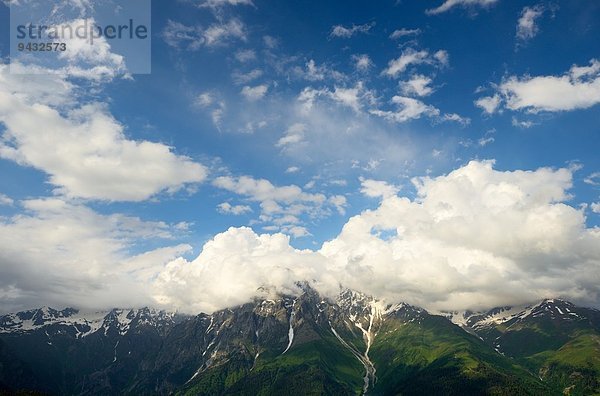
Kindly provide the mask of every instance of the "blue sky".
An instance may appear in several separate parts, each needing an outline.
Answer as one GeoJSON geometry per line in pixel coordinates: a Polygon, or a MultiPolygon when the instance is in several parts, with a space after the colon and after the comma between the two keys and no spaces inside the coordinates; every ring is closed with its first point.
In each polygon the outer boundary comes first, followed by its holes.
{"type": "MultiPolygon", "coordinates": [[[[54,138],[44,135],[47,121],[38,121],[36,133],[17,129],[25,125],[8,106],[0,115],[0,131],[4,132],[0,157],[0,217],[7,236],[21,230],[23,218],[59,229],[75,218],[82,225],[83,212],[95,219],[79,231],[113,243],[116,263],[163,248],[180,246],[156,261],[160,265],[179,256],[192,261],[206,242],[231,227],[249,226],[257,234],[288,234],[292,247],[318,251],[324,242],[336,239],[351,217],[378,208],[392,195],[424,202],[412,178],[442,177],[475,161],[481,164],[494,160],[494,172],[509,172],[565,169],[571,175],[559,198],[551,196],[546,204],[568,205],[582,218],[579,227],[594,233],[600,223],[600,35],[600,5],[597,1],[411,0],[371,2],[226,0],[152,1],[152,74],[124,76],[118,67],[100,78],[58,74],[36,84],[1,74],[4,94],[13,96],[15,106],[32,106],[43,95],[59,95],[41,102],[81,129],[98,120],[119,131],[116,135],[96,133],[109,141],[102,149],[94,138],[72,142],[67,134],[54,138]],[[147,141],[163,152],[156,156],[139,148],[147,141]],[[62,97],[51,84],[69,84],[62,97]],[[84,171],[94,159],[100,164],[90,174],[84,171]],[[76,112],[90,105],[84,116],[76,112]],[[49,153],[67,147],[54,157],[49,153]]],[[[23,283],[24,275],[6,271],[17,280],[0,285],[6,308],[45,300],[63,302],[66,290],[54,289],[45,294],[31,293],[23,283]]],[[[72,250],[67,235],[64,240],[28,241],[27,249],[72,250]]],[[[0,52],[5,63],[9,62],[9,31],[0,35],[0,52]]],[[[85,261],[81,256],[66,257],[48,254],[59,269],[64,263],[85,261]]],[[[9,8],[0,4],[1,29],[8,30],[9,8]]],[[[114,68],[114,58],[97,56],[97,64],[114,68]]],[[[36,110],[21,110],[25,119],[36,110]]]]}

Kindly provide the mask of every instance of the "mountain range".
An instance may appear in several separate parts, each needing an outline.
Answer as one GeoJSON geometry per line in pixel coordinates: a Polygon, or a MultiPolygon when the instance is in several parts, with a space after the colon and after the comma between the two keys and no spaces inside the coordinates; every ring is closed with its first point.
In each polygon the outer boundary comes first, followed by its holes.
{"type": "Polygon", "coordinates": [[[299,296],[279,295],[208,314],[191,316],[150,309],[115,309],[104,312],[85,312],[70,308],[58,310],[47,307],[0,316],[0,394],[103,395],[107,394],[242,395],[547,395],[579,395],[600,394],[600,310],[579,307],[561,299],[549,299],[524,306],[496,308],[485,312],[442,312],[435,314],[408,304],[386,304],[372,297],[353,290],[342,290],[336,299],[325,298],[305,283],[299,296]]]}

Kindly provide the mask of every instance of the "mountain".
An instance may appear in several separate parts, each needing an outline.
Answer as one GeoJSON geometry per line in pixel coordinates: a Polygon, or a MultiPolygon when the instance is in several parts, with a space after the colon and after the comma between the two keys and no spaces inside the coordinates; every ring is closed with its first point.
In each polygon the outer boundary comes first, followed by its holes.
{"type": "Polygon", "coordinates": [[[185,316],[147,308],[88,313],[69,308],[61,311],[45,308],[0,316],[0,388],[8,392],[26,390],[52,394],[84,395],[107,394],[252,395],[421,395],[440,394],[473,395],[561,395],[565,389],[573,394],[591,391],[598,376],[594,371],[580,371],[583,379],[565,380],[564,361],[579,368],[582,351],[591,359],[598,356],[586,349],[600,334],[593,319],[578,320],[598,312],[555,303],[552,315],[539,304],[518,312],[510,308],[481,313],[457,313],[440,316],[407,304],[389,305],[356,291],[342,290],[336,299],[325,298],[306,284],[302,284],[302,293],[297,296],[277,295],[207,315],[185,316]],[[534,337],[525,329],[536,328],[530,321],[543,321],[543,315],[564,331],[563,343],[549,341],[544,332],[537,348],[528,347],[532,342],[514,341],[534,337]],[[518,328],[524,334],[512,334],[518,328]]]}
{"type": "Polygon", "coordinates": [[[537,304],[526,306],[496,308],[487,312],[475,313],[471,312],[453,313],[447,315],[454,323],[458,324],[466,330],[478,336],[498,352],[513,359],[524,367],[537,374],[541,380],[563,390],[565,394],[575,395],[600,394],[600,311],[594,309],[577,307],[570,302],[558,299],[546,299],[537,304]]]}

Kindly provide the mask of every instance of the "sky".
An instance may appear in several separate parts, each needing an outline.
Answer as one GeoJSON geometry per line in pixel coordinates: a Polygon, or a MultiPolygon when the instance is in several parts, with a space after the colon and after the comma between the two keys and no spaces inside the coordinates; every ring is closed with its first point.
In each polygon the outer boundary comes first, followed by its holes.
{"type": "MultiPolygon", "coordinates": [[[[151,73],[137,74],[134,69],[141,55],[124,53],[106,38],[92,44],[70,41],[59,68],[38,65],[34,56],[11,58],[10,13],[37,0],[5,1],[0,7],[0,313],[43,306],[97,309],[150,305],[191,313],[208,312],[247,302],[266,293],[297,293],[296,281],[308,281],[325,294],[334,296],[341,284],[392,302],[404,301],[433,310],[479,309],[525,303],[548,297],[563,297],[584,305],[600,307],[600,27],[600,3],[594,0],[568,1],[449,0],[329,1],[205,0],[151,1],[151,73]]],[[[92,18],[100,2],[65,0],[59,4],[79,10],[79,18],[92,18]]]]}

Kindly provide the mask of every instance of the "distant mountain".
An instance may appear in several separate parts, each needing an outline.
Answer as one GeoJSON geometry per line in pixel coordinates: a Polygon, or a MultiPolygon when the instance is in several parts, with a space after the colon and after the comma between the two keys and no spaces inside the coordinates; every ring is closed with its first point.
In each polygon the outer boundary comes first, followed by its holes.
{"type": "Polygon", "coordinates": [[[598,311],[576,307],[567,302],[547,300],[531,307],[498,309],[482,313],[456,313],[439,316],[407,304],[386,305],[367,295],[344,289],[334,301],[323,297],[305,284],[300,296],[279,296],[216,312],[211,315],[183,316],[147,308],[88,313],[69,308],[61,311],[45,308],[0,316],[0,389],[6,391],[33,390],[48,394],[85,395],[105,394],[254,395],[423,395],[444,394],[467,395],[533,395],[590,394],[598,391],[599,332],[598,311]]]}
{"type": "Polygon", "coordinates": [[[534,305],[515,307],[503,307],[480,313],[467,312],[447,314],[448,318],[468,331],[480,337],[498,352],[513,359],[524,367],[537,374],[541,380],[563,390],[564,394],[577,395],[600,394],[600,311],[594,309],[577,307],[570,302],[558,299],[548,299],[534,305]]]}

